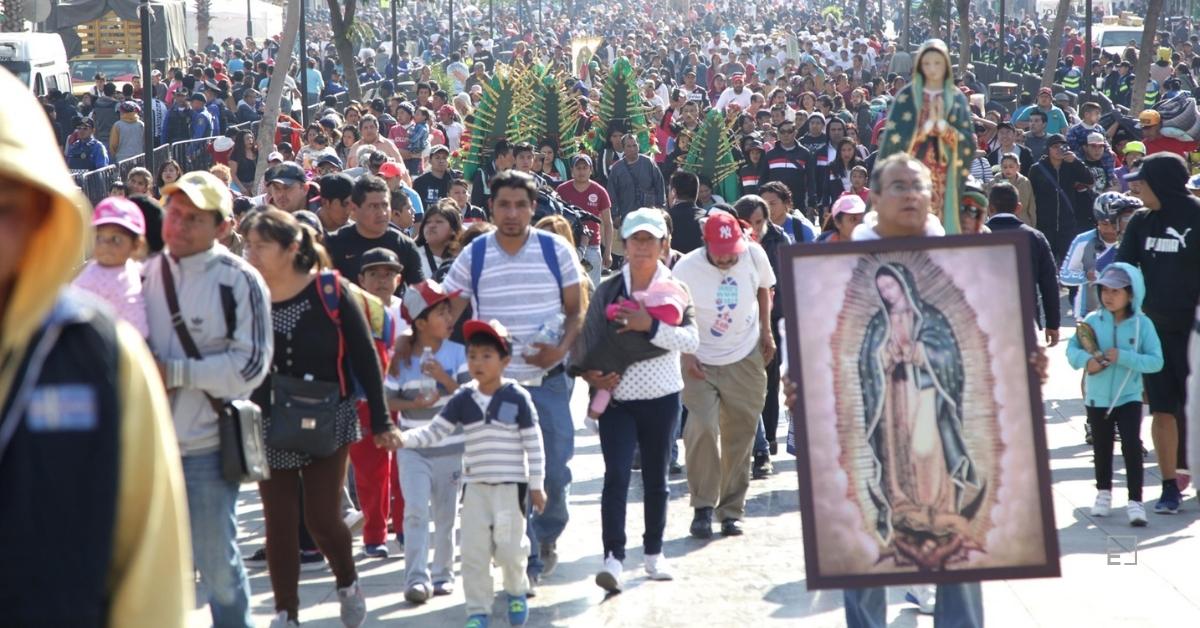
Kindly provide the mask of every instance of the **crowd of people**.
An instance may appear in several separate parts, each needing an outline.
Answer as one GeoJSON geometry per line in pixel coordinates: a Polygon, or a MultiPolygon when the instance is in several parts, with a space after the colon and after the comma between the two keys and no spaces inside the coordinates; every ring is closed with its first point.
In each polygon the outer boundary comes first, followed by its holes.
{"type": "MultiPolygon", "coordinates": [[[[653,581],[674,578],[664,547],[670,475],[686,475],[693,537],[742,536],[750,482],[771,475],[792,390],[780,368],[786,286],[778,284],[781,248],[895,237],[1013,230],[1029,233],[1044,344],[1055,347],[1064,318],[1089,324],[1099,347],[1076,335],[1065,344],[1071,365],[1085,370],[1084,394],[1096,467],[1096,517],[1112,508],[1112,449],[1119,434],[1128,476],[1127,521],[1143,527],[1142,375],[1163,491],[1151,511],[1176,514],[1189,481],[1186,418],[1200,416],[1186,378],[1200,351],[1194,320],[1200,285],[1200,185],[1185,160],[1197,144],[1164,132],[1161,112],[1148,108],[1134,123],[1051,87],[1024,97],[1013,111],[971,102],[965,182],[948,196],[924,160],[887,150],[889,110],[915,77],[938,73],[951,91],[983,92],[970,73],[957,75],[944,43],[905,52],[889,27],[903,10],[840,2],[832,13],[807,5],[764,2],[695,4],[620,3],[623,8],[498,9],[494,25],[473,5],[455,34],[433,16],[402,15],[401,40],[392,43],[383,11],[365,13],[379,40],[343,61],[320,29],[296,66],[309,80],[285,79],[282,130],[269,147],[235,124],[260,120],[278,39],[210,41],[190,53],[190,67],[152,73],[153,113],[143,116],[139,80],[119,90],[103,75],[83,99],[52,93],[43,105],[50,123],[16,128],[38,114],[32,98],[21,98],[0,120],[0,184],[5,297],[4,344],[28,357],[3,362],[0,385],[29,412],[22,427],[0,429],[0,504],[68,481],[44,471],[37,431],[89,429],[101,445],[76,458],[122,470],[114,485],[88,473],[87,498],[107,527],[88,528],[84,541],[111,533],[86,553],[76,587],[93,606],[52,605],[46,595],[16,606],[17,616],[109,617],[115,625],[180,625],[198,571],[215,626],[252,626],[245,563],[266,563],[279,628],[300,623],[300,570],[329,566],[345,626],[361,626],[369,609],[357,564],[404,553],[404,598],[415,606],[463,588],[467,627],[488,626],[495,593],[490,564],[501,567],[508,622],[523,625],[539,583],[555,576],[558,540],[568,525],[576,422],[570,402],[576,384],[589,389],[587,425],[598,432],[605,463],[595,584],[613,594],[625,587],[628,488],[637,469],[644,488],[643,572],[653,581]],[[493,72],[537,64],[565,72],[581,113],[571,141],[512,142],[485,136],[477,111],[493,72]],[[265,471],[255,478],[266,522],[266,547],[243,558],[234,517],[240,488],[222,456],[229,418],[251,402],[261,410],[265,471]],[[135,170],[92,210],[66,171],[95,169],[138,154],[147,117],[161,142],[221,136],[223,157],[208,170],[187,170],[176,161],[135,170]],[[622,59],[635,69],[646,127],[621,118],[595,129],[609,72],[622,59]],[[724,119],[736,168],[718,176],[687,157],[712,110],[724,119]],[[388,96],[339,104],[346,73],[395,86],[388,96]],[[71,292],[54,297],[45,288],[70,283],[99,297],[130,325],[114,325],[71,292]],[[483,143],[485,160],[466,178],[461,152],[483,143]],[[79,393],[75,370],[82,376],[120,375],[79,393]],[[14,485],[10,464],[46,484],[14,485]],[[296,122],[303,102],[317,107],[307,127],[296,122]],[[47,404],[75,409],[48,425],[47,404]],[[572,40],[598,34],[582,58],[572,40]],[[262,150],[271,166],[259,181],[254,168],[262,150]],[[162,595],[150,600],[136,592],[150,580],[162,595]],[[354,523],[361,520],[362,555],[355,555],[354,523]],[[113,368],[100,372],[87,359],[107,359],[113,368]],[[608,140],[581,149],[589,133],[608,140]]],[[[997,34],[987,12],[973,19],[973,54],[1035,70],[1050,41],[1040,16],[1013,17],[997,34]]],[[[910,600],[954,625],[983,625],[979,584],[912,589],[910,600]]],[[[1188,68],[1200,63],[1189,24],[1163,40],[1176,73],[1163,80],[1163,100],[1183,89],[1188,68]]],[[[847,624],[880,626],[887,606],[883,588],[846,591],[847,624]]],[[[905,26],[914,43],[938,34],[925,18],[905,26]]],[[[79,531],[46,528],[21,539],[79,538],[79,531]]],[[[1074,55],[1079,22],[1061,43],[1074,55]]]]}

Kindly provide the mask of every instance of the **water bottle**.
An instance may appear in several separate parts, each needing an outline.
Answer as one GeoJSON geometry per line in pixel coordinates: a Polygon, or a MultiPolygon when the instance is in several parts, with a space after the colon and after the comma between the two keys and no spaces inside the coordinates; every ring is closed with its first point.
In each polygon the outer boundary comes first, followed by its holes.
{"type": "Polygon", "coordinates": [[[422,400],[432,400],[438,398],[438,385],[436,380],[430,375],[426,374],[426,364],[436,362],[430,347],[425,347],[420,358],[421,376],[419,380],[419,387],[420,395],[422,400]]]}
{"type": "Polygon", "coordinates": [[[562,338],[565,321],[565,316],[560,312],[546,320],[538,329],[534,335],[529,338],[524,347],[523,355],[528,356],[536,355],[541,349],[535,344],[541,344],[557,346],[562,338]]]}

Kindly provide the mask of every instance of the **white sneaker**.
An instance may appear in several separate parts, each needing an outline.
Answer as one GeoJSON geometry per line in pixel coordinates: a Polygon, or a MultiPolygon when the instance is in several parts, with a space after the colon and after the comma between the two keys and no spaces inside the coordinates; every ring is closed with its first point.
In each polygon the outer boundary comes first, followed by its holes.
{"type": "Polygon", "coordinates": [[[1127,515],[1131,526],[1138,527],[1146,526],[1148,522],[1146,516],[1146,512],[1142,503],[1137,501],[1130,501],[1127,505],[1127,515]]]}
{"type": "Polygon", "coordinates": [[[289,619],[286,611],[280,611],[271,622],[269,628],[298,628],[299,626],[298,622],[289,619]]]}
{"type": "Polygon", "coordinates": [[[623,566],[620,560],[616,559],[610,552],[606,557],[604,563],[604,567],[595,577],[596,584],[610,593],[619,593],[622,589],[622,578],[623,566]]]}
{"type": "Polygon", "coordinates": [[[357,580],[350,585],[337,590],[337,596],[340,603],[340,617],[345,628],[357,628],[364,623],[367,611],[365,602],[365,598],[357,580]]]}
{"type": "Polygon", "coordinates": [[[1092,516],[1104,517],[1109,515],[1111,510],[1112,495],[1111,490],[1099,490],[1094,503],[1090,511],[1092,516]]]}
{"type": "Polygon", "coordinates": [[[344,522],[353,534],[364,522],[364,516],[361,510],[349,509],[344,514],[344,522]]]}
{"type": "Polygon", "coordinates": [[[933,614],[936,606],[936,587],[933,585],[913,585],[906,591],[905,596],[906,601],[917,606],[920,613],[925,614],[933,614]]]}
{"type": "Polygon", "coordinates": [[[648,554],[644,556],[644,567],[647,577],[652,580],[667,581],[673,580],[673,576],[670,572],[670,567],[664,555],[660,554],[648,554]]]}

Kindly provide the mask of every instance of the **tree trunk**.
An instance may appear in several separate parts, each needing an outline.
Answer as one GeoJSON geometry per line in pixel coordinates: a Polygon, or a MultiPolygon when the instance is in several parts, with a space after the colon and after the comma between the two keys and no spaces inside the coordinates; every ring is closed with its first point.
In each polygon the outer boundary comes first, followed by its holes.
{"type": "Polygon", "coordinates": [[[1149,0],[1143,28],[1142,41],[1139,49],[1130,104],[1130,115],[1136,117],[1144,108],[1145,93],[1149,78],[1149,68],[1156,51],[1156,29],[1163,6],[1163,0],[1149,0]]]}
{"type": "Polygon", "coordinates": [[[349,29],[353,23],[357,0],[346,0],[344,13],[340,7],[339,0],[326,0],[330,11],[331,25],[335,47],[345,70],[344,80],[350,98],[354,100],[361,100],[362,95],[357,73],[356,60],[352,43],[349,38],[349,29]]]}
{"type": "Polygon", "coordinates": [[[280,102],[286,79],[289,73],[293,55],[283,52],[294,50],[302,17],[300,9],[300,0],[288,0],[285,9],[285,21],[279,49],[282,53],[276,56],[276,63],[268,85],[263,117],[258,126],[257,135],[257,143],[259,148],[253,187],[257,190],[267,168],[267,158],[273,149],[277,122],[280,114],[280,102]]]}
{"type": "Polygon", "coordinates": [[[199,52],[206,46],[211,22],[211,0],[195,0],[197,32],[197,43],[196,48],[199,52]]]}
{"type": "Polygon", "coordinates": [[[1059,34],[1064,32],[1065,24],[1069,10],[1070,0],[1059,0],[1056,17],[1050,35],[1052,44],[1047,51],[1046,65],[1040,87],[1051,87],[1054,79],[1057,66],[1061,53],[1061,46],[1059,42],[1059,34]]]}
{"type": "Polygon", "coordinates": [[[959,35],[960,39],[959,62],[959,76],[965,76],[970,62],[971,46],[971,25],[969,19],[969,11],[970,0],[955,0],[957,7],[960,31],[959,35]]]}

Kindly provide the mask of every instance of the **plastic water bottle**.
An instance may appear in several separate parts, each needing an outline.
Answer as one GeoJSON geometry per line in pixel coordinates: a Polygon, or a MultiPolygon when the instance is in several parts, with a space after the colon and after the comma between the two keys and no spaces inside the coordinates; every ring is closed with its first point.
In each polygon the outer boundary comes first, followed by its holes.
{"type": "Polygon", "coordinates": [[[419,388],[421,397],[424,401],[438,398],[438,385],[436,380],[426,372],[426,365],[435,361],[430,347],[425,347],[420,358],[420,364],[422,375],[419,381],[419,388]]]}
{"type": "Polygon", "coordinates": [[[524,347],[523,355],[528,356],[536,355],[541,349],[534,345],[539,344],[552,345],[557,346],[561,340],[563,335],[563,327],[565,323],[565,316],[560,312],[546,320],[538,329],[534,335],[529,338],[524,347]]]}

